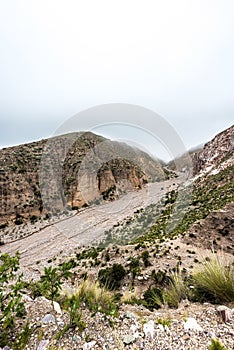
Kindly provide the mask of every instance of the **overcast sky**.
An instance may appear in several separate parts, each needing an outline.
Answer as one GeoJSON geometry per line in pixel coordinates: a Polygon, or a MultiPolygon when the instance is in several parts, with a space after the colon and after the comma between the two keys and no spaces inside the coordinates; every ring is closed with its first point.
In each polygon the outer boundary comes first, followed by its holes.
{"type": "Polygon", "coordinates": [[[167,0],[161,1],[113,0],[84,0],[0,0],[0,147],[23,143],[51,136],[64,121],[83,110],[98,105],[112,103],[124,103],[135,104],[151,109],[167,120],[174,127],[188,149],[212,138],[215,134],[232,125],[234,118],[234,20],[234,1],[220,0],[167,0]]]}

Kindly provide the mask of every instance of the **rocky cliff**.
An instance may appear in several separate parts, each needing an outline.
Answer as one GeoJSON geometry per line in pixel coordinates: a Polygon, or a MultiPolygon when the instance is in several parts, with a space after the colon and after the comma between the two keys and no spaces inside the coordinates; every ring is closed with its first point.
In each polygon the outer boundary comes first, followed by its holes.
{"type": "Polygon", "coordinates": [[[0,224],[4,225],[11,220],[19,223],[28,218],[32,220],[51,211],[54,213],[64,209],[81,207],[102,200],[112,200],[119,197],[123,191],[141,188],[147,181],[155,181],[163,179],[167,176],[159,163],[150,158],[147,154],[124,144],[110,141],[91,133],[73,133],[56,137],[49,139],[0,150],[0,224]]]}
{"type": "Polygon", "coordinates": [[[217,135],[209,142],[207,142],[201,150],[192,154],[193,163],[194,175],[196,175],[203,171],[208,171],[213,168],[218,167],[223,162],[223,166],[233,164],[234,136],[234,126],[230,127],[217,135]]]}

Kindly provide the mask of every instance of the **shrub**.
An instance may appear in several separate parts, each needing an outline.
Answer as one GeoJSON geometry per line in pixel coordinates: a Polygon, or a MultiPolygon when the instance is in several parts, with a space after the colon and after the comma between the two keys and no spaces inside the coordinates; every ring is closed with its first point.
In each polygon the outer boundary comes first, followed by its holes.
{"type": "Polygon", "coordinates": [[[56,335],[56,339],[58,339],[66,333],[69,329],[73,328],[74,330],[76,327],[81,334],[86,327],[85,323],[82,319],[82,313],[80,309],[80,300],[75,297],[77,296],[73,295],[72,296],[66,297],[63,299],[62,304],[61,302],[63,308],[69,313],[69,324],[66,324],[60,332],[56,335]]]}
{"type": "Polygon", "coordinates": [[[30,221],[33,225],[38,219],[38,217],[36,215],[32,215],[30,218],[30,221]]]}
{"type": "Polygon", "coordinates": [[[16,226],[17,225],[19,225],[23,224],[23,219],[21,218],[17,218],[15,221],[16,226]]]}
{"type": "Polygon", "coordinates": [[[202,267],[195,271],[192,276],[195,286],[195,296],[200,300],[204,300],[216,303],[227,302],[234,302],[234,266],[226,263],[223,257],[214,254],[212,258],[208,260],[203,261],[202,267]]]}
{"type": "Polygon", "coordinates": [[[16,339],[20,333],[15,332],[15,323],[17,318],[20,317],[22,318],[25,314],[24,305],[22,301],[22,293],[24,288],[24,284],[22,280],[23,274],[18,274],[19,266],[19,253],[17,252],[15,256],[12,257],[7,253],[0,255],[0,346],[4,346],[10,343],[13,333],[16,339]]]}
{"type": "Polygon", "coordinates": [[[30,297],[34,299],[40,296],[42,296],[45,291],[44,290],[42,283],[39,281],[34,282],[36,281],[31,280],[30,282],[25,282],[25,286],[27,290],[30,294],[30,297]]]}
{"type": "Polygon", "coordinates": [[[154,269],[151,274],[151,276],[156,286],[163,286],[168,285],[171,279],[170,278],[166,273],[165,271],[160,270],[159,269],[156,273],[154,269]]]}
{"type": "Polygon", "coordinates": [[[71,264],[67,263],[63,263],[62,265],[58,267],[52,268],[52,266],[46,267],[44,269],[44,275],[42,275],[39,281],[40,286],[43,293],[46,296],[51,300],[51,304],[54,312],[54,305],[53,301],[57,298],[58,298],[60,294],[59,291],[61,290],[63,282],[63,279],[67,279],[72,276],[71,272],[68,270],[71,268],[71,264]]]}
{"type": "Polygon", "coordinates": [[[9,225],[6,223],[4,223],[0,225],[0,230],[4,229],[9,225]]]}
{"type": "Polygon", "coordinates": [[[147,251],[143,251],[145,252],[142,252],[141,256],[145,267],[151,266],[151,264],[149,258],[149,252],[147,251]]]}
{"type": "Polygon", "coordinates": [[[143,296],[144,298],[143,303],[148,309],[152,311],[155,309],[159,309],[163,303],[164,301],[163,291],[161,289],[157,288],[148,288],[145,292],[143,296]]]}
{"type": "Polygon", "coordinates": [[[101,286],[105,286],[107,288],[111,290],[115,290],[119,288],[121,284],[122,279],[125,277],[126,273],[125,269],[124,268],[121,264],[113,264],[113,266],[109,268],[103,269],[100,270],[98,274],[98,279],[99,281],[101,286]]]}
{"type": "Polygon", "coordinates": [[[140,267],[140,262],[138,257],[130,257],[130,263],[129,265],[130,271],[132,275],[132,280],[131,282],[133,287],[134,283],[135,277],[139,274],[141,270],[140,267]]]}

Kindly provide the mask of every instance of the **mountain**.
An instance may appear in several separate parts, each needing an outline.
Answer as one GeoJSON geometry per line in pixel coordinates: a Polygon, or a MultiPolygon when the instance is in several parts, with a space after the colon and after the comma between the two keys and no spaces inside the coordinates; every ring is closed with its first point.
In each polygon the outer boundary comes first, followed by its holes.
{"type": "Polygon", "coordinates": [[[1,290],[8,301],[7,316],[15,317],[18,325],[9,330],[0,320],[0,347],[20,348],[39,349],[53,345],[49,348],[90,349],[118,348],[163,349],[181,347],[186,350],[192,349],[233,348],[234,303],[234,235],[233,126],[218,135],[201,149],[190,152],[193,166],[194,176],[188,179],[186,175],[187,156],[168,165],[166,169],[175,167],[177,176],[164,176],[165,170],[158,171],[158,165],[145,154],[122,144],[114,143],[93,134],[70,135],[4,150],[1,157],[5,186],[2,190],[5,203],[16,201],[22,215],[14,221],[27,217],[28,211],[22,209],[21,201],[26,204],[31,189],[34,209],[40,204],[47,205],[41,211],[37,208],[36,214],[58,210],[86,203],[100,203],[77,211],[72,211],[72,216],[42,218],[35,222],[19,225],[12,224],[0,230],[2,283],[1,290]],[[20,293],[25,307],[24,318],[18,318],[14,308],[21,299],[20,293]],[[20,254],[20,270],[23,275],[17,273],[18,263],[18,250],[20,254]],[[26,282],[13,285],[16,276],[26,282]],[[55,286],[59,286],[55,297],[51,296],[55,286]],[[129,191],[129,184],[131,189],[141,187],[139,191],[129,191]],[[122,190],[128,193],[121,197],[122,190]],[[57,303],[50,304],[54,297],[57,303]],[[34,193],[40,190],[40,196],[34,193]],[[178,171],[178,163],[182,172],[178,171]],[[153,181],[144,185],[145,181],[153,181]]]}
{"type": "Polygon", "coordinates": [[[49,139],[0,150],[0,200],[1,204],[0,215],[0,222],[3,226],[10,222],[22,223],[26,219],[33,221],[46,214],[57,213],[67,209],[77,209],[102,200],[114,200],[126,191],[140,188],[149,181],[158,181],[168,176],[164,171],[159,163],[149,157],[146,153],[122,143],[114,142],[89,132],[83,133],[73,133],[57,136],[49,139]]]}

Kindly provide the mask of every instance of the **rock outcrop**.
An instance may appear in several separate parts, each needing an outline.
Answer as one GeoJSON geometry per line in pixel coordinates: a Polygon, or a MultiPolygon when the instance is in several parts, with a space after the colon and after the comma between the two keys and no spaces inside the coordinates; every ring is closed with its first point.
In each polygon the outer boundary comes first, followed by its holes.
{"type": "Polygon", "coordinates": [[[202,149],[198,152],[193,153],[192,157],[193,161],[193,167],[194,175],[198,174],[202,171],[206,171],[218,166],[221,163],[227,162],[229,164],[232,160],[232,165],[234,162],[234,158],[233,154],[234,146],[234,126],[232,126],[225,130],[214,137],[210,142],[206,143],[202,149]]]}
{"type": "Polygon", "coordinates": [[[0,150],[0,224],[4,226],[9,222],[13,221],[17,224],[28,218],[32,220],[49,212],[55,213],[68,208],[79,208],[85,205],[102,200],[115,200],[124,191],[141,188],[146,182],[161,180],[167,176],[159,163],[143,152],[121,143],[113,142],[89,132],[87,133],[73,133],[14,147],[7,148],[0,150]]]}

